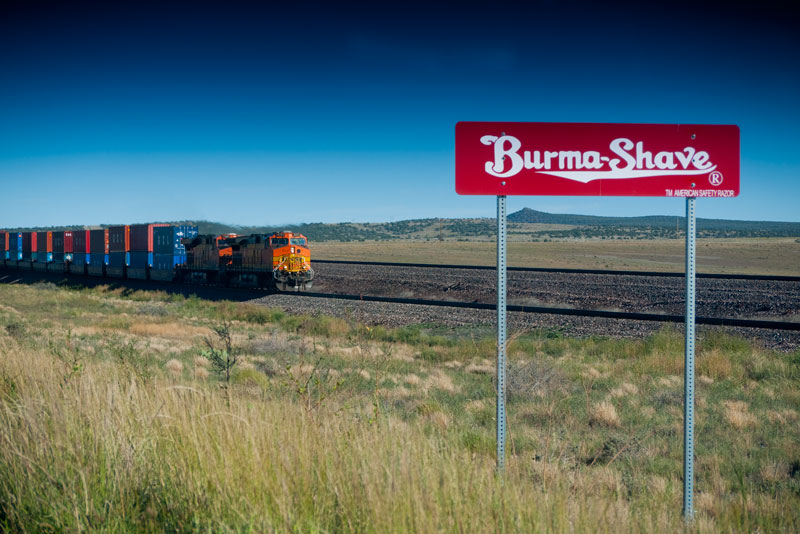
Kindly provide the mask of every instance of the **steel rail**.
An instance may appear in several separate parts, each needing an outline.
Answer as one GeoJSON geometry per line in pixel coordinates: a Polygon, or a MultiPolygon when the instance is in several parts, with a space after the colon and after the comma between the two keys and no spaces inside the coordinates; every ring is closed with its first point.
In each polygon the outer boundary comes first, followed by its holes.
{"type": "MultiPolygon", "coordinates": [[[[51,278],[56,278],[66,276],[71,279],[80,280],[88,280],[99,284],[109,282],[137,286],[147,289],[152,284],[157,290],[172,287],[181,287],[185,288],[196,287],[204,289],[237,293],[249,291],[260,294],[275,294],[357,301],[420,305],[467,309],[496,310],[496,304],[473,302],[451,301],[346,294],[266,290],[255,288],[235,288],[211,285],[176,284],[171,282],[84,276],[68,273],[40,272],[21,270],[6,267],[7,274],[23,273],[51,278]]],[[[686,319],[683,315],[595,310],[533,306],[507,305],[508,312],[532,313],[585,317],[680,323],[686,319]]],[[[800,331],[800,323],[764,320],[696,316],[696,323],[707,325],[794,331],[800,331]]],[[[0,275],[0,283],[9,283],[8,276],[0,275]]],[[[17,280],[10,280],[11,284],[17,280]]]]}
{"type": "MultiPolygon", "coordinates": [[[[646,271],[622,270],[578,269],[531,267],[516,267],[508,266],[506,271],[523,272],[532,272],[574,274],[617,275],[683,278],[686,273],[680,272],[646,271]]],[[[407,263],[397,262],[356,261],[315,259],[313,263],[345,264],[358,265],[402,267],[447,269],[496,270],[496,266],[475,265],[439,264],[407,263]]],[[[782,275],[761,275],[710,273],[697,273],[696,278],[742,280],[800,282],[800,276],[782,275]]]]}
{"type": "MultiPolygon", "coordinates": [[[[508,304],[507,311],[514,312],[619,319],[661,322],[683,323],[685,319],[683,315],[596,310],[584,309],[559,308],[513,305],[508,304]]],[[[434,300],[396,297],[386,297],[366,295],[355,295],[331,293],[299,292],[287,292],[279,292],[279,294],[290,294],[303,297],[310,297],[357,301],[401,304],[422,305],[455,308],[489,310],[496,311],[496,304],[488,303],[434,300]]],[[[800,323],[766,320],[728,318],[722,317],[707,317],[697,316],[696,324],[723,326],[780,330],[800,331],[800,323]]]]}

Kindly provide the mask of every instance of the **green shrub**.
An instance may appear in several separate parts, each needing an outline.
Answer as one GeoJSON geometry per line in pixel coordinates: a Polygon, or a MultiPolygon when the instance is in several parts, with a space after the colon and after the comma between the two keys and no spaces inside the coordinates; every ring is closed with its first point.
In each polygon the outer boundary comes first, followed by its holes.
{"type": "Polygon", "coordinates": [[[11,337],[18,340],[23,339],[25,336],[27,329],[24,323],[18,321],[14,321],[9,323],[5,326],[6,333],[11,337]]]}

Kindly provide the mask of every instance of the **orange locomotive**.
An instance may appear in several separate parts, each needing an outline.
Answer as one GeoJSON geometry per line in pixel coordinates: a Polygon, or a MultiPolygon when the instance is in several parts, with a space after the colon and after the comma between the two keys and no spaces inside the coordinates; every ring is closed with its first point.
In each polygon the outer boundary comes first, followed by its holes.
{"type": "Polygon", "coordinates": [[[303,235],[285,231],[270,235],[260,234],[241,236],[230,234],[219,236],[202,235],[182,241],[187,251],[187,263],[180,268],[182,280],[204,283],[218,283],[238,287],[275,287],[281,290],[292,289],[297,290],[310,289],[315,274],[310,264],[310,252],[307,238],[303,235]]]}

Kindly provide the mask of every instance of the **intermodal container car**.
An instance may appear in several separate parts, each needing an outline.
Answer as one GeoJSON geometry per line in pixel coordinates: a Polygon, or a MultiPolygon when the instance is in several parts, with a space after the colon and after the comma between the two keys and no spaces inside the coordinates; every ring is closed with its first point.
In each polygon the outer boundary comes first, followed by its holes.
{"type": "Polygon", "coordinates": [[[69,271],[74,274],[86,275],[90,257],[90,231],[81,229],[71,231],[71,243],[72,257],[70,261],[69,271]]]}
{"type": "Polygon", "coordinates": [[[152,252],[140,251],[131,251],[129,254],[129,262],[127,270],[127,277],[129,278],[146,280],[148,277],[148,270],[152,263],[152,252]]]}
{"type": "MultiPolygon", "coordinates": [[[[105,275],[105,267],[106,265],[105,256],[102,252],[98,253],[92,252],[89,259],[89,263],[87,267],[87,273],[92,276],[101,276],[101,277],[105,275]]],[[[100,234],[99,238],[103,239],[103,234],[100,234]]],[[[104,232],[102,229],[100,232],[104,232]]]]}
{"type": "Polygon", "coordinates": [[[91,230],[89,239],[90,251],[93,257],[97,255],[100,259],[109,252],[109,233],[108,229],[100,229],[96,230],[91,230]]]}
{"type": "Polygon", "coordinates": [[[182,255],[186,254],[185,246],[181,243],[181,239],[188,238],[195,238],[198,234],[198,227],[189,225],[180,225],[178,226],[170,226],[155,228],[153,233],[154,237],[154,243],[153,250],[154,254],[174,254],[182,255]]]}
{"type": "Polygon", "coordinates": [[[186,255],[174,255],[154,254],[153,259],[153,270],[172,270],[175,266],[185,264],[186,262],[186,255]]]}
{"type": "Polygon", "coordinates": [[[72,262],[75,264],[85,264],[89,262],[90,246],[90,235],[88,230],[74,230],[71,232],[72,236],[72,262]]]}
{"type": "Polygon", "coordinates": [[[156,270],[154,269],[150,271],[150,279],[153,280],[169,282],[174,281],[176,276],[176,272],[174,269],[164,270],[156,270]]]}
{"type": "Polygon", "coordinates": [[[108,265],[116,267],[123,267],[128,265],[129,257],[127,252],[115,251],[111,251],[108,256],[108,265]]]}
{"type": "Polygon", "coordinates": [[[66,261],[71,261],[72,257],[73,235],[71,231],[56,231],[52,233],[52,247],[53,261],[57,263],[62,263],[66,261]]]}
{"type": "Polygon", "coordinates": [[[130,267],[143,269],[148,267],[152,265],[152,259],[153,255],[152,252],[140,251],[131,251],[129,254],[129,261],[128,263],[130,267]]]}
{"type": "Polygon", "coordinates": [[[130,279],[134,279],[147,280],[148,276],[149,269],[145,267],[130,267],[130,266],[126,268],[125,273],[126,278],[130,279]]]}
{"type": "Polygon", "coordinates": [[[130,251],[145,252],[153,252],[154,242],[154,228],[169,227],[171,225],[159,223],[161,224],[138,224],[130,226],[130,251]]]}
{"type": "Polygon", "coordinates": [[[74,235],[72,231],[64,231],[64,252],[66,261],[71,261],[73,256],[74,235]]]}
{"type": "Polygon", "coordinates": [[[108,252],[130,252],[130,225],[122,225],[120,226],[111,226],[108,230],[108,252]]]}
{"type": "Polygon", "coordinates": [[[53,261],[53,255],[52,232],[40,231],[36,233],[37,237],[36,240],[37,244],[36,253],[36,260],[41,263],[47,263],[53,261]]]}
{"type": "Polygon", "coordinates": [[[150,271],[150,277],[152,280],[167,281],[172,281],[175,277],[175,266],[185,263],[185,256],[168,254],[153,254],[153,265],[150,271]]]}
{"type": "Polygon", "coordinates": [[[106,268],[106,272],[107,276],[117,278],[124,278],[126,274],[126,268],[128,264],[128,252],[122,252],[124,251],[117,252],[111,251],[108,256],[108,260],[106,268]]]}
{"type": "MultiPolygon", "coordinates": [[[[64,262],[60,262],[53,260],[55,261],[45,264],[47,272],[64,273],[68,271],[68,264],[64,262]]],[[[54,259],[56,254],[54,253],[54,259]]]]}
{"type": "Polygon", "coordinates": [[[64,253],[64,231],[55,231],[51,233],[51,250],[54,254],[57,253],[64,253]]]}
{"type": "Polygon", "coordinates": [[[62,231],[55,231],[51,233],[52,237],[51,239],[52,243],[52,261],[55,263],[63,263],[67,260],[65,252],[65,234],[69,233],[71,237],[71,233],[62,231]]]}
{"type": "Polygon", "coordinates": [[[73,252],[72,259],[69,264],[69,272],[73,274],[78,274],[83,275],[87,274],[87,268],[89,261],[89,254],[83,252],[77,253],[73,252]]]}
{"type": "Polygon", "coordinates": [[[21,249],[22,255],[21,259],[24,261],[32,261],[35,259],[34,255],[37,251],[37,232],[21,232],[21,249]]]}
{"type": "Polygon", "coordinates": [[[8,248],[8,259],[12,261],[17,261],[21,259],[22,238],[22,234],[18,232],[8,232],[8,240],[7,244],[8,248]]]}

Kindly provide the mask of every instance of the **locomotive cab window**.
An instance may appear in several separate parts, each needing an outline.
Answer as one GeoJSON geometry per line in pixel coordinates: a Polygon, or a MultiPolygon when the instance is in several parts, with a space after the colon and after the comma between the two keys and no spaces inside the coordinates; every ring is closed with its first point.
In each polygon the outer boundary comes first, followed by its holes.
{"type": "Polygon", "coordinates": [[[300,245],[302,246],[306,244],[306,240],[303,238],[294,238],[290,240],[293,245],[300,245]]]}
{"type": "Polygon", "coordinates": [[[273,247],[274,246],[283,246],[288,245],[288,238],[276,238],[272,240],[273,247]]]}

